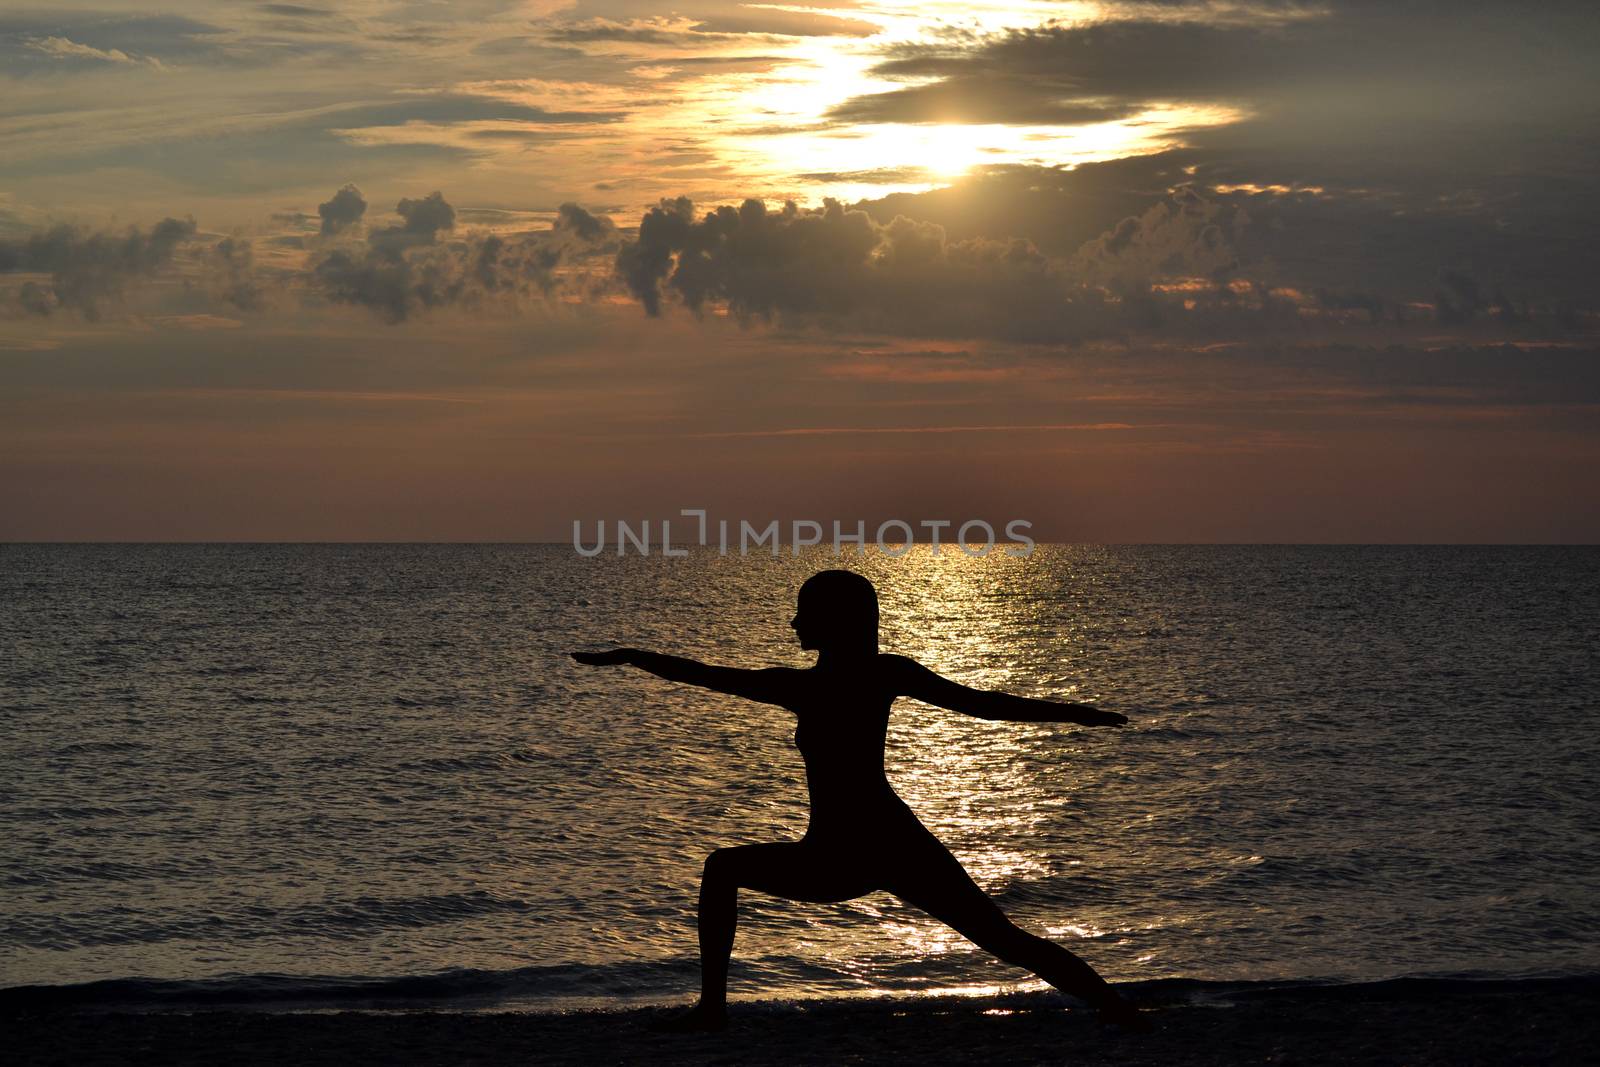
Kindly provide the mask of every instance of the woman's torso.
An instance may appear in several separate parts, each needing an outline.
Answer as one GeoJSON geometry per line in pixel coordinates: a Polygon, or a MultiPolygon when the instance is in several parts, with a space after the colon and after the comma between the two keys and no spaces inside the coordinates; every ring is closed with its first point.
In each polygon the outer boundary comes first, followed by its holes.
{"type": "Polygon", "coordinates": [[[869,668],[847,671],[812,669],[791,708],[798,718],[794,741],[804,760],[810,799],[811,818],[807,836],[852,837],[877,833],[897,825],[919,825],[910,810],[895,793],[884,772],[884,753],[890,710],[896,694],[884,685],[880,673],[869,668]]]}

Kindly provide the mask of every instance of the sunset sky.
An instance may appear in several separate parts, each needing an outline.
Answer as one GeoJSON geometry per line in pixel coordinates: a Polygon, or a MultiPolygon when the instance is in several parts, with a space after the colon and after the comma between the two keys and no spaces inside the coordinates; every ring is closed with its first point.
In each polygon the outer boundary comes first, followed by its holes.
{"type": "Polygon", "coordinates": [[[644,0],[303,4],[147,1],[0,8],[0,540],[568,540],[573,520],[660,518],[694,506],[728,519],[1027,519],[1039,541],[1588,541],[1600,529],[1600,21],[1590,3],[964,3],[846,0],[804,5],[644,0]]]}

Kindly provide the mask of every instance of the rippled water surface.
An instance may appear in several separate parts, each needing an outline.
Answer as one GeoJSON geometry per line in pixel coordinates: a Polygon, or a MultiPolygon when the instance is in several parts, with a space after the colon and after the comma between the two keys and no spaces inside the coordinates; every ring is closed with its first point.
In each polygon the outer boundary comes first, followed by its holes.
{"type": "MultiPolygon", "coordinates": [[[[737,665],[805,665],[787,624],[798,584],[831,556],[580,559],[566,546],[0,546],[0,986],[133,978],[232,983],[234,989],[368,989],[549,1005],[687,996],[695,981],[693,905],[703,854],[714,846],[797,837],[805,823],[802,770],[787,712],[687,689],[633,671],[577,667],[564,651],[622,643],[737,665]]],[[[971,685],[1095,702],[1134,719],[1124,730],[977,721],[903,700],[891,721],[888,770],[900,793],[1017,921],[1064,941],[1112,979],[1374,978],[1407,974],[1568,974],[1600,970],[1597,629],[1600,551],[1582,548],[1121,548],[1043,546],[1029,559],[932,554],[925,545],[903,558],[848,559],[880,586],[884,645],[971,685]]],[[[995,987],[1025,979],[886,895],[839,905],[790,904],[746,894],[733,974],[737,994],[774,996],[995,987]]]]}

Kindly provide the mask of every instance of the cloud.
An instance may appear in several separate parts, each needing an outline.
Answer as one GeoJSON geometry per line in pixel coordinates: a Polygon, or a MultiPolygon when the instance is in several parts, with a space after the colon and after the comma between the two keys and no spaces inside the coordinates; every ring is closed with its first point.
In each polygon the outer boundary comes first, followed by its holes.
{"type": "Polygon", "coordinates": [[[373,231],[365,248],[338,248],[326,254],[311,268],[311,282],[329,301],[370,308],[394,324],[425,310],[450,306],[476,306],[495,300],[515,302],[518,298],[550,295],[558,288],[557,269],[564,261],[575,262],[616,247],[616,231],[610,220],[591,214],[575,203],[561,204],[551,229],[510,234],[476,232],[443,244],[440,236],[456,229],[457,210],[437,191],[424,197],[402,199],[396,207],[402,224],[373,231]]]}
{"type": "Polygon", "coordinates": [[[940,224],[952,239],[1020,237],[1029,240],[1050,256],[1068,256],[1130,215],[1137,215],[1166,198],[1172,189],[1192,179],[1185,169],[1193,163],[1193,154],[1171,152],[1064,168],[1010,166],[980,169],[946,187],[919,194],[896,194],[857,205],[882,225],[901,215],[940,224]]]}
{"type": "Polygon", "coordinates": [[[99,316],[103,303],[120,295],[128,281],[153,274],[170,263],[177,247],[196,233],[194,221],[166,218],[146,232],[135,226],[120,234],[107,231],[86,233],[74,226],[61,224],[19,240],[0,241],[0,273],[31,273],[51,275],[48,287],[31,280],[22,284],[16,299],[25,312],[45,315],[58,308],[75,309],[91,319],[99,316]]]}
{"type": "Polygon", "coordinates": [[[391,322],[399,322],[419,308],[431,306],[457,293],[456,284],[444,278],[439,270],[431,268],[425,272],[406,259],[360,255],[344,250],[336,250],[318,262],[313,271],[314,280],[330,301],[364,306],[379,312],[391,322]]]}
{"type": "Polygon", "coordinates": [[[335,193],[330,200],[319,205],[317,210],[321,220],[320,232],[324,236],[333,236],[360,221],[367,208],[367,202],[358,188],[353,184],[347,184],[335,193]]]}
{"type": "MultiPolygon", "coordinates": [[[[314,265],[313,278],[330,301],[371,307],[392,322],[401,321],[416,310],[459,301],[470,279],[462,264],[453,256],[418,258],[406,256],[407,251],[435,245],[440,230],[454,229],[456,212],[437,190],[423,198],[402,198],[395,209],[403,221],[398,225],[373,230],[369,235],[367,250],[335,249],[314,265]]],[[[365,211],[364,199],[358,212],[353,205],[361,196],[352,186],[345,187],[355,195],[345,201],[344,215],[365,211]]]]}
{"type": "Polygon", "coordinates": [[[1072,87],[1063,84],[1057,92],[1042,91],[1039,81],[1031,78],[1001,76],[984,78],[954,78],[916,87],[850,98],[828,111],[825,117],[837,122],[852,123],[1077,125],[1104,122],[1128,117],[1140,110],[1136,104],[1078,97],[1072,87]]]}
{"type": "Polygon", "coordinates": [[[414,122],[442,124],[488,121],[514,121],[575,124],[618,122],[626,118],[625,112],[582,110],[554,111],[541,107],[496,97],[469,93],[448,92],[416,95],[378,102],[344,105],[318,112],[301,120],[301,124],[319,128],[355,129],[369,127],[400,126],[414,122]]]}
{"type": "Polygon", "coordinates": [[[1012,83],[1014,104],[1026,108],[1029,101],[1070,95],[1140,101],[1158,98],[1212,99],[1275,83],[1293,56],[1285,55],[1286,47],[1299,47],[1297,38],[1276,28],[1252,25],[1219,26],[1200,21],[1143,20],[1129,19],[1023,29],[950,42],[902,44],[891,47],[873,72],[887,78],[938,78],[979,89],[987,79],[1012,83]]]}
{"type": "Polygon", "coordinates": [[[136,64],[141,61],[116,48],[102,49],[74,42],[66,37],[56,36],[30,39],[25,42],[26,46],[34,51],[59,59],[87,59],[120,64],[136,64]]]}
{"type": "Polygon", "coordinates": [[[546,30],[544,39],[562,44],[575,45],[595,43],[612,43],[628,45],[683,47],[699,47],[740,42],[748,31],[716,32],[704,21],[674,16],[621,21],[604,18],[594,18],[555,25],[546,30]]]}
{"type": "Polygon", "coordinates": [[[1362,273],[1347,248],[1333,270],[1319,271],[1292,258],[1300,243],[1337,257],[1332,241],[1343,225],[1345,206],[1320,219],[1320,197],[1286,196],[1315,221],[1286,226],[1280,206],[1256,206],[1262,194],[1225,194],[1195,183],[1173,159],[1073,173],[1007,171],[958,190],[895,198],[851,210],[833,201],[808,212],[788,203],[779,213],[754,200],[698,215],[687,197],[664,200],[643,215],[636,240],[623,244],[614,260],[617,278],[650,317],[660,317],[672,298],[697,315],[722,309],[742,321],[768,320],[905,336],[970,337],[1055,344],[1136,335],[1196,340],[1275,335],[1300,338],[1317,329],[1417,325],[1432,320],[1513,336],[1557,336],[1580,326],[1573,304],[1529,298],[1515,281],[1464,264],[1459,243],[1426,246],[1391,288],[1375,290],[1348,284],[1362,273]],[[964,224],[959,234],[916,212],[928,203],[964,224]],[[987,200],[1013,191],[1028,180],[1035,196],[1010,207],[987,200]],[[1032,234],[1057,235],[1054,254],[1041,250],[1032,234]],[[882,222],[889,202],[905,211],[882,222]],[[1156,175],[1184,179],[1165,188],[1156,175]]]}
{"type": "Polygon", "coordinates": [[[901,217],[882,227],[865,213],[826,199],[821,209],[805,211],[790,203],[771,213],[761,201],[747,200],[740,208],[720,207],[696,220],[692,202],[682,197],[664,201],[643,216],[637,241],[623,245],[615,261],[618,276],[651,317],[662,315],[664,291],[671,291],[696,314],[717,303],[741,319],[805,318],[910,335],[979,335],[1021,340],[1073,341],[1094,328],[1102,303],[1095,293],[1070,293],[1046,259],[1026,240],[948,242],[942,227],[901,217]]]}
{"type": "Polygon", "coordinates": [[[787,10],[773,6],[743,5],[736,11],[699,17],[692,27],[698,32],[808,37],[819,36],[845,36],[868,37],[880,32],[882,27],[875,23],[849,17],[848,13],[818,9],[802,10],[787,10]]]}
{"type": "Polygon", "coordinates": [[[1467,309],[1440,280],[1449,272],[1472,277],[1488,296],[1486,307],[1518,306],[1548,320],[1568,309],[1595,308],[1592,279],[1600,273],[1600,218],[1589,204],[1600,203],[1600,189],[1586,195],[1582,180],[1556,180],[1546,192],[1494,196],[1492,211],[1442,198],[1438,186],[1416,190],[1306,187],[1284,173],[1285,184],[1241,184],[1238,160],[1213,149],[1182,149],[1155,155],[1064,168],[1004,167],[980,171],[945,188],[921,194],[897,194],[858,205],[882,225],[899,215],[942,225],[950,239],[1021,237],[1032,242],[1049,257],[1073,263],[1072,272],[1089,284],[1114,285],[1167,274],[1209,276],[1236,261],[1229,277],[1272,289],[1292,289],[1323,311],[1360,312],[1371,318],[1414,317],[1431,309],[1440,293],[1467,309]]]}
{"type": "Polygon", "coordinates": [[[1161,276],[1203,276],[1219,282],[1239,267],[1237,243],[1250,218],[1242,208],[1206,198],[1187,185],[1140,215],[1127,217],[1110,230],[1081,247],[1074,258],[1075,273],[1088,283],[1106,285],[1119,290],[1144,289],[1161,276]]]}
{"type": "Polygon", "coordinates": [[[395,324],[423,311],[448,306],[477,304],[495,296],[513,297],[549,293],[554,285],[553,271],[562,253],[531,239],[514,240],[490,234],[478,237],[452,248],[436,249],[411,255],[364,254],[338,249],[321,259],[313,269],[313,281],[329,301],[367,307],[395,324]]]}
{"type": "Polygon", "coordinates": [[[559,206],[553,231],[562,238],[569,238],[575,242],[600,246],[615,239],[616,228],[609,218],[593,215],[575,203],[567,202],[559,206]]]}
{"type": "Polygon", "coordinates": [[[404,232],[425,236],[430,243],[435,239],[438,231],[452,229],[455,224],[455,211],[444,199],[441,192],[436,191],[421,198],[400,200],[395,211],[404,219],[404,232]]]}
{"type": "MultiPolygon", "coordinates": [[[[513,308],[561,292],[568,298],[608,300],[621,289],[657,318],[675,302],[697,316],[726,314],[744,324],[773,323],[911,337],[983,338],[1055,345],[1140,335],[1181,341],[1304,334],[1317,329],[1459,327],[1475,336],[1556,337],[1592,326],[1593,294],[1558,287],[1530,268],[1530,256],[1564,246],[1516,239],[1472,214],[1399,211],[1382,198],[1290,188],[1212,184],[1205,152],[1175,152],[1066,169],[1010,167],[981,172],[949,188],[848,206],[830,199],[814,210],[789,203],[774,211],[759,199],[699,212],[688,197],[665,198],[625,235],[607,217],[566,201],[554,211],[454,207],[440,191],[397,201],[393,221],[357,232],[367,201],[354,184],[340,189],[312,215],[280,218],[298,230],[314,216],[323,233],[233,236],[185,253],[186,287],[222,306],[257,312],[303,297],[368,308],[393,323],[437,307],[513,308]],[[1352,234],[1392,234],[1376,248],[1352,234]]],[[[123,282],[165,264],[194,225],[172,221],[118,238],[60,227],[0,243],[0,271],[50,276],[18,278],[9,306],[38,315],[73,307],[92,317],[123,282]]],[[[1594,274],[1579,268],[1574,285],[1594,274]]]]}
{"type": "Polygon", "coordinates": [[[625,24],[602,19],[596,19],[557,27],[548,30],[546,36],[548,40],[569,43],[616,42],[643,44],[674,44],[685,39],[686,33],[670,31],[653,22],[625,24]]]}
{"type": "Polygon", "coordinates": [[[658,206],[649,210],[640,222],[637,240],[624,245],[616,259],[615,268],[628,289],[642,304],[648,315],[655,317],[661,313],[661,284],[674,270],[674,255],[685,247],[693,226],[693,203],[686,196],[663,201],[658,206]]]}
{"type": "MultiPolygon", "coordinates": [[[[1570,264],[1582,254],[1567,244],[1575,233],[1595,234],[1600,191],[1592,162],[1600,148],[1592,101],[1600,94],[1600,69],[1592,61],[1600,30],[1590,7],[1566,3],[1543,6],[1536,21],[1514,7],[1425,1],[1413,4],[1250,5],[1244,8],[1199,4],[1112,6],[1095,21],[984,33],[957,33],[886,47],[873,73],[909,83],[903,89],[854,97],[834,107],[836,120],[942,122],[984,120],[1015,124],[1092,121],[1073,112],[1077,104],[1212,117],[1171,135],[1185,149],[1198,186],[1316,188],[1364,204],[1345,211],[1347,225],[1360,213],[1380,244],[1396,218],[1405,229],[1447,229],[1444,214],[1463,216],[1492,245],[1494,229],[1542,234],[1560,246],[1556,258],[1570,264]]],[[[1283,203],[1275,215],[1314,215],[1313,204],[1283,203]]],[[[1430,287],[1440,266],[1420,272],[1430,287]]],[[[1426,241],[1403,252],[1425,251],[1426,241]]]]}
{"type": "MultiPolygon", "coordinates": [[[[0,275],[18,276],[14,288],[0,292],[0,308],[36,316],[71,309],[93,319],[134,279],[151,276],[171,265],[183,278],[182,292],[138,309],[143,313],[205,314],[225,307],[261,313],[305,297],[368,308],[393,323],[434,307],[499,305],[514,309],[522,299],[549,297],[566,285],[582,295],[607,285],[594,268],[608,263],[621,242],[615,223],[572,202],[561,203],[554,213],[479,209],[466,213],[496,228],[461,231],[460,214],[440,191],[398,201],[395,224],[372,229],[363,241],[350,232],[365,211],[365,197],[349,184],[318,208],[324,236],[307,242],[300,234],[268,234],[253,240],[238,234],[184,247],[197,233],[193,220],[167,219],[146,231],[136,227],[121,233],[84,231],[66,224],[0,239],[0,275]],[[269,249],[266,267],[256,257],[257,245],[269,249]],[[313,252],[310,261],[290,251],[308,248],[313,252]]],[[[300,227],[314,217],[297,212],[275,216],[274,222],[300,227]]]]}
{"type": "MultiPolygon", "coordinates": [[[[1374,87],[1419,94],[1442,80],[1469,94],[1531,76],[1591,74],[1585,53],[1597,36],[1592,17],[1581,5],[1548,5],[1549,20],[1534,28],[1516,8],[1484,7],[1463,18],[1462,5],[1440,1],[1400,5],[1352,3],[1253,12],[1251,19],[1218,20],[1214,7],[1176,4],[1163,13],[1137,7],[1131,17],[1112,10],[1093,22],[1046,26],[891,45],[873,72],[887,78],[1004,79],[1031,86],[1045,99],[1065,93],[1127,101],[1178,100],[1196,101],[1247,100],[1271,107],[1315,93],[1369,102],[1374,87]],[[1460,76],[1464,65],[1473,68],[1475,85],[1460,76]]],[[[1432,108],[1454,109],[1456,100],[1433,100],[1432,108]]],[[[1409,101],[1393,98],[1390,108],[1402,112],[1409,101]]]]}
{"type": "MultiPolygon", "coordinates": [[[[0,16],[0,55],[20,64],[75,62],[81,64],[121,66],[147,65],[159,67],[171,63],[211,62],[224,58],[230,50],[217,43],[225,32],[221,26],[178,15],[119,15],[98,11],[48,11],[41,5],[37,11],[0,16]]],[[[230,47],[237,50],[237,40],[230,47]]]]}
{"type": "Polygon", "coordinates": [[[48,316],[59,304],[54,291],[35,282],[30,281],[23,284],[17,292],[17,303],[21,310],[30,315],[48,316]]]}
{"type": "Polygon", "coordinates": [[[396,258],[407,249],[435,244],[440,231],[453,229],[455,225],[455,210],[444,199],[441,192],[436,191],[424,197],[415,199],[406,198],[399,201],[395,210],[402,218],[401,225],[372,230],[367,238],[371,248],[380,255],[396,258]]]}
{"type": "Polygon", "coordinates": [[[333,12],[301,5],[280,3],[264,3],[259,5],[259,9],[269,14],[295,18],[326,18],[333,17],[333,12]]]}
{"type": "Polygon", "coordinates": [[[858,170],[807,172],[794,175],[798,180],[828,184],[843,183],[878,185],[907,184],[933,184],[938,175],[928,168],[919,166],[891,166],[858,170]]]}
{"type": "Polygon", "coordinates": [[[211,250],[214,288],[217,299],[246,311],[259,311],[265,305],[266,291],[256,276],[253,252],[250,242],[234,237],[227,237],[218,242],[211,250]]]}

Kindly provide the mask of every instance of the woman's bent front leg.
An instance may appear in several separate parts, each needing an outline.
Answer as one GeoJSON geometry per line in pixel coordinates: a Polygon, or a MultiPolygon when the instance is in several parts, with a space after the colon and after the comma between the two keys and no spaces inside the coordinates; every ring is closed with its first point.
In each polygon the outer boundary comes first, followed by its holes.
{"type": "Polygon", "coordinates": [[[819,903],[841,902],[863,895],[873,888],[858,872],[824,849],[802,842],[784,842],[717,849],[706,859],[699,897],[698,928],[702,970],[701,1002],[681,1020],[683,1029],[708,1028],[721,1025],[726,1015],[727,974],[737,921],[738,889],[744,888],[788,899],[819,903]]]}

